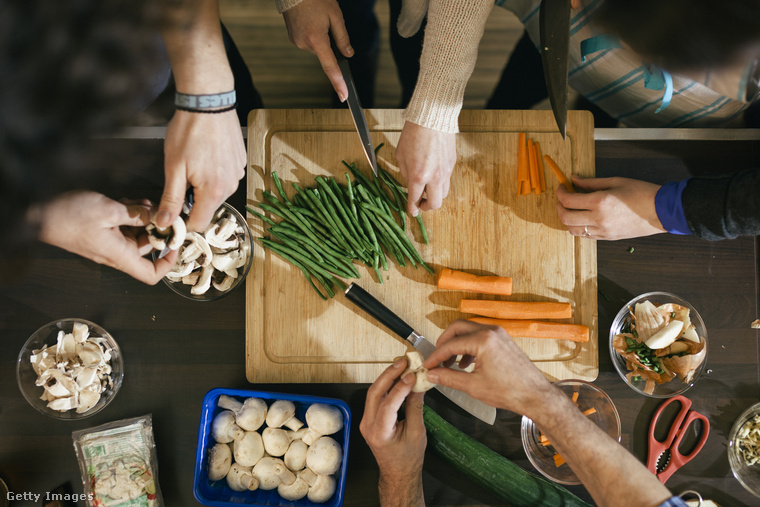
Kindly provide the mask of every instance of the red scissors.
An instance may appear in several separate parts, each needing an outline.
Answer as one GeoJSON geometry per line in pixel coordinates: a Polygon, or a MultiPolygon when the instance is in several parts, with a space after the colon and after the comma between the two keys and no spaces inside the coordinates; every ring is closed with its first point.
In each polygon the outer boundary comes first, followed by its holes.
{"type": "Polygon", "coordinates": [[[650,424],[649,435],[649,448],[647,464],[648,470],[656,475],[663,484],[681,467],[690,461],[700,452],[707,440],[710,428],[709,420],[703,414],[689,410],[693,402],[681,395],[677,395],[664,402],[657,410],[650,424]],[[655,436],[655,430],[660,417],[666,408],[675,401],[680,402],[681,407],[664,441],[657,440],[655,436]],[[694,432],[701,433],[699,440],[695,447],[688,454],[684,455],[678,450],[683,438],[687,434],[690,426],[698,420],[702,422],[701,431],[696,424],[694,432]]]}

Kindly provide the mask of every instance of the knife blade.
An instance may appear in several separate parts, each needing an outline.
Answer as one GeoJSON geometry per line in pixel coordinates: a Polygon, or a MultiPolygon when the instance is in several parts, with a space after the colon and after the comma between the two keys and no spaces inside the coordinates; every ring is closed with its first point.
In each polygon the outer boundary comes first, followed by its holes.
{"type": "MultiPolygon", "coordinates": [[[[426,360],[435,349],[435,345],[418,333],[404,321],[368,292],[353,282],[345,291],[346,297],[410,344],[411,344],[426,360]]],[[[461,391],[435,384],[436,389],[464,410],[487,423],[493,425],[496,418],[496,409],[480,401],[461,391]]],[[[454,368],[459,369],[455,364],[454,368]]]]}
{"type": "Polygon", "coordinates": [[[333,42],[332,47],[348,90],[348,96],[347,101],[354,125],[361,141],[363,149],[375,176],[378,176],[378,169],[376,157],[367,121],[362,107],[359,98],[355,83],[352,76],[348,59],[342,55],[333,42]]]}
{"type": "Polygon", "coordinates": [[[542,61],[545,81],[552,109],[558,128],[564,140],[566,137],[568,78],[568,63],[570,16],[571,1],[565,0],[542,0],[539,13],[540,44],[542,61]]]}

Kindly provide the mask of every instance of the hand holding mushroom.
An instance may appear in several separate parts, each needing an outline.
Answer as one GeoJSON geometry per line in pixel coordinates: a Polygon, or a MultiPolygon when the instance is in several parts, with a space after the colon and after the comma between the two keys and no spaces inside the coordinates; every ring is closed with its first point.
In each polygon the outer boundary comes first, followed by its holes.
{"type": "Polygon", "coordinates": [[[424,505],[421,474],[427,438],[422,416],[423,400],[424,393],[412,393],[416,378],[413,372],[405,373],[405,368],[408,364],[406,358],[400,358],[380,375],[368,390],[364,414],[359,427],[377,462],[380,470],[379,488],[381,504],[393,505],[397,504],[424,505]],[[398,411],[406,399],[405,420],[398,422],[398,411]]]}
{"type": "Polygon", "coordinates": [[[163,278],[173,267],[177,255],[173,253],[153,262],[144,257],[152,248],[145,233],[145,226],[150,223],[150,211],[147,201],[139,203],[132,201],[118,202],[98,193],[87,191],[76,191],[63,194],[42,206],[30,212],[30,220],[40,222],[39,240],[45,242],[94,261],[120,270],[145,283],[153,285],[163,278]]]}

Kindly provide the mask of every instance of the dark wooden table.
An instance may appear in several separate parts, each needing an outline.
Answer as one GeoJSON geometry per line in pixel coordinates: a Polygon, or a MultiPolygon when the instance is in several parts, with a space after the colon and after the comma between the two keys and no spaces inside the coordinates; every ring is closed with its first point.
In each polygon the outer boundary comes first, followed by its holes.
{"type": "MultiPolygon", "coordinates": [[[[78,493],[82,488],[70,432],[147,413],[152,413],[159,463],[159,482],[167,506],[197,505],[191,493],[201,401],[208,389],[223,387],[324,395],[346,400],[352,409],[353,420],[345,505],[377,505],[376,484],[378,469],[358,430],[368,385],[250,385],[245,378],[244,291],[240,290],[217,302],[198,303],[182,299],[161,284],[151,288],[113,270],[50,247],[41,247],[18,283],[0,285],[0,476],[14,493],[44,493],[66,482],[78,493]],[[114,402],[101,413],[79,422],[57,421],[35,412],[22,397],[15,382],[15,364],[18,352],[32,331],[51,320],[75,316],[99,323],[118,340],[125,358],[125,382],[114,402]]],[[[710,243],[690,237],[661,235],[642,239],[598,243],[600,372],[596,383],[612,397],[622,418],[623,445],[643,461],[646,457],[646,431],[659,401],[638,395],[621,380],[610,362],[606,335],[615,313],[633,296],[653,290],[670,291],[683,297],[700,310],[709,332],[708,365],[703,377],[687,394],[696,409],[708,415],[713,429],[704,451],[667,483],[674,493],[693,488],[726,507],[759,504],[732,476],[726,456],[727,433],[740,412],[760,399],[757,332],[749,327],[758,314],[757,253],[755,237],[710,243]]],[[[597,140],[597,175],[625,175],[660,182],[690,174],[729,170],[759,163],[758,141],[634,140],[597,140]]],[[[126,150],[128,157],[115,156],[109,168],[117,183],[103,190],[114,196],[159,198],[162,179],[162,144],[160,139],[122,139],[102,142],[115,151],[126,150]]],[[[494,427],[472,419],[434,392],[429,393],[427,402],[448,420],[504,456],[531,470],[520,443],[519,416],[500,410],[494,427]]],[[[499,505],[499,501],[428,452],[424,472],[425,495],[428,505],[499,505]]],[[[230,202],[242,210],[243,186],[230,202]]],[[[577,495],[590,499],[583,487],[571,488],[577,495]]],[[[614,131],[598,132],[597,139],[607,139],[614,131]]],[[[21,500],[11,505],[36,505],[21,500]]]]}

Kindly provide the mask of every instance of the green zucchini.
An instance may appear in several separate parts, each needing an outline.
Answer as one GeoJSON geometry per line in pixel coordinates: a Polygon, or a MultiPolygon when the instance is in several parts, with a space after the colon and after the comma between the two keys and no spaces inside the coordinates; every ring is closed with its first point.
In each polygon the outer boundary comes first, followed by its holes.
{"type": "Polygon", "coordinates": [[[513,507],[592,507],[564,488],[526,471],[471,437],[465,434],[450,424],[428,406],[424,406],[423,416],[428,435],[428,444],[443,458],[469,478],[513,507]]]}

